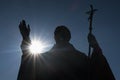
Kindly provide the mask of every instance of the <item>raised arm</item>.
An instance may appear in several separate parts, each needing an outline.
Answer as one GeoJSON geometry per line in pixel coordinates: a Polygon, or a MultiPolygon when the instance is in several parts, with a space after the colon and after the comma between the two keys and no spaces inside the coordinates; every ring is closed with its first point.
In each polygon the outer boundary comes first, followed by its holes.
{"type": "Polygon", "coordinates": [[[25,54],[29,53],[28,50],[29,52],[28,47],[30,44],[31,43],[30,39],[29,35],[30,37],[30,26],[28,24],[27,26],[25,20],[22,20],[19,25],[19,29],[23,39],[21,44],[21,48],[24,55],[25,54]]]}
{"type": "Polygon", "coordinates": [[[30,39],[29,35],[30,37],[30,28],[28,24],[27,26],[25,20],[22,20],[19,25],[19,29],[23,39],[21,45],[22,52],[23,54],[21,58],[21,62],[19,71],[18,75],[17,80],[34,80],[32,75],[35,74],[31,71],[33,71],[33,65],[32,67],[33,63],[33,59],[30,54],[30,52],[28,48],[31,42],[30,39]]]}

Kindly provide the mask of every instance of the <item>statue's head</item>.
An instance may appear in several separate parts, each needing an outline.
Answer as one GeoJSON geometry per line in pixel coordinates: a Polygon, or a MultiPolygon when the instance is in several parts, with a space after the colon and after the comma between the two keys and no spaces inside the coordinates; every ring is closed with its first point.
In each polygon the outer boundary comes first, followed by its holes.
{"type": "Polygon", "coordinates": [[[55,28],[54,36],[56,43],[64,43],[69,42],[71,38],[71,34],[68,28],[67,27],[62,25],[63,26],[57,26],[56,30],[55,28]]]}

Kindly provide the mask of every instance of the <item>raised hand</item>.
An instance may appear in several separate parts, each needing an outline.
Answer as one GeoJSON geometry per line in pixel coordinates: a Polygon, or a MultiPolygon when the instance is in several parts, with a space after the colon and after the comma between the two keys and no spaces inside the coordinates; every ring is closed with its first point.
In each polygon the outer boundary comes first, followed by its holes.
{"type": "Polygon", "coordinates": [[[88,41],[91,47],[94,48],[99,47],[99,45],[94,35],[90,33],[88,35],[88,41]]]}
{"type": "Polygon", "coordinates": [[[30,26],[28,24],[27,26],[25,20],[22,20],[19,25],[19,29],[22,36],[23,40],[25,40],[29,39],[30,31],[30,26]]]}

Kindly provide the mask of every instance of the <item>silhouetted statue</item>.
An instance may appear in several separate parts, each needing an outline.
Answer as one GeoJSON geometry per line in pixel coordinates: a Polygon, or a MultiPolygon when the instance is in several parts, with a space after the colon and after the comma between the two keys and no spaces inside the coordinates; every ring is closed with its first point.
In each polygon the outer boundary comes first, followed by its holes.
{"type": "MultiPolygon", "coordinates": [[[[96,67],[96,62],[95,62],[97,57],[94,58],[95,55],[96,57],[96,53],[100,53],[97,55],[102,55],[102,59],[103,57],[102,52],[94,36],[91,34],[88,35],[88,40],[90,44],[93,49],[93,54],[91,59],[88,57],[83,53],[75,49],[72,44],[69,43],[69,42],[71,38],[71,34],[67,27],[63,26],[59,26],[55,29],[54,36],[56,43],[51,50],[45,53],[40,54],[36,55],[38,56],[29,54],[28,46],[29,46],[31,42],[29,37],[30,33],[30,29],[29,24],[27,27],[25,21],[23,20],[20,24],[19,26],[21,34],[22,34],[23,40],[21,46],[21,47],[23,54],[22,56],[20,68],[17,80],[112,80],[114,79],[110,79],[104,78],[98,79],[99,74],[97,75],[96,67]],[[95,75],[96,77],[94,78],[93,76],[95,75]],[[93,62],[90,62],[91,61],[93,62]]],[[[99,65],[98,66],[99,68],[99,65]]]]}

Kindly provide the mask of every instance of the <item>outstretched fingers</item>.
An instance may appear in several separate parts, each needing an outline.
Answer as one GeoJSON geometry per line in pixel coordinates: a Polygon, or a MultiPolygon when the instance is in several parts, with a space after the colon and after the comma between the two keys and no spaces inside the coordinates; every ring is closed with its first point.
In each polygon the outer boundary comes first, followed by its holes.
{"type": "Polygon", "coordinates": [[[30,33],[30,26],[28,24],[27,26],[25,20],[22,20],[19,25],[20,32],[23,38],[24,39],[28,38],[30,33]]]}

